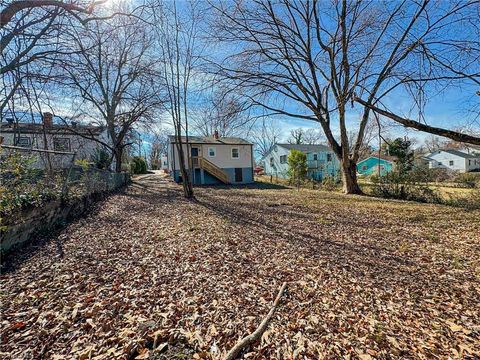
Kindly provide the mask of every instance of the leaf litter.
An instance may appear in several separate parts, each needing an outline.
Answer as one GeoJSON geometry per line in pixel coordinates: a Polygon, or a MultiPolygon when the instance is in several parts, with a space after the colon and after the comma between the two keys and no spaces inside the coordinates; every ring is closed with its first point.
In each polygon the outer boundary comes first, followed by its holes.
{"type": "Polygon", "coordinates": [[[197,202],[182,199],[180,187],[158,176],[147,176],[131,185],[125,193],[116,194],[96,206],[90,215],[71,224],[47,241],[38,241],[15,254],[1,276],[1,340],[0,357],[4,359],[105,359],[114,358],[137,359],[220,359],[240,339],[254,330],[268,311],[281,282],[288,281],[288,290],[261,340],[242,355],[246,359],[343,359],[442,358],[475,359],[480,357],[480,212],[461,210],[443,206],[388,201],[309,190],[300,191],[263,184],[253,187],[196,188],[197,202]],[[58,256],[59,241],[64,255],[58,256]]]}

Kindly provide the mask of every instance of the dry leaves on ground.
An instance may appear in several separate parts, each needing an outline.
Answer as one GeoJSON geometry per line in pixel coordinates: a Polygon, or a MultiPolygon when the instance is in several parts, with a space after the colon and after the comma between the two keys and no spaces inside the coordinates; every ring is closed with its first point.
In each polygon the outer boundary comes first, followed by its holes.
{"type": "Polygon", "coordinates": [[[306,190],[299,191],[268,185],[246,188],[196,188],[198,202],[182,200],[179,187],[156,176],[149,176],[135,182],[125,193],[113,195],[88,216],[70,225],[47,241],[38,241],[15,255],[1,277],[1,357],[5,359],[71,359],[102,359],[106,358],[169,359],[178,358],[219,359],[242,337],[254,330],[268,310],[282,282],[288,281],[288,290],[262,340],[243,356],[247,359],[342,358],[359,359],[424,358],[480,358],[480,212],[468,212],[448,207],[379,200],[306,190]],[[59,247],[63,249],[64,257],[57,256],[59,247]]]}

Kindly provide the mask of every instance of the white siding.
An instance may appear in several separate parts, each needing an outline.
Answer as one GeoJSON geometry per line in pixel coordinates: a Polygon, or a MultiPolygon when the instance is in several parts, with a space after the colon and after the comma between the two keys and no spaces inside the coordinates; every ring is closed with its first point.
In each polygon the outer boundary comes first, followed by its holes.
{"type": "Polygon", "coordinates": [[[480,157],[476,158],[464,158],[464,157],[440,150],[436,152],[429,155],[428,154],[428,158],[432,160],[428,163],[430,168],[442,168],[449,169],[453,171],[465,172],[480,168],[480,157]]]}
{"type": "Polygon", "coordinates": [[[280,146],[275,145],[267,155],[264,159],[265,164],[264,173],[267,175],[277,176],[281,178],[287,178],[288,166],[288,162],[281,163],[280,158],[282,156],[288,157],[290,151],[280,146]]]}
{"type": "MultiPolygon", "coordinates": [[[[218,167],[226,169],[229,168],[252,168],[252,145],[246,145],[207,144],[189,144],[190,147],[196,147],[200,149],[198,155],[203,157],[218,167]],[[239,151],[239,158],[232,158],[232,148],[237,148],[239,151]],[[210,157],[208,153],[208,148],[215,148],[215,157],[210,157]]],[[[169,144],[169,169],[172,170],[172,165],[174,170],[179,170],[180,166],[178,152],[175,144],[169,144]],[[174,148],[172,152],[172,147],[174,148]]],[[[187,155],[187,149],[186,144],[181,144],[185,155],[187,155]]],[[[188,162],[187,167],[188,169],[188,162]]]]}

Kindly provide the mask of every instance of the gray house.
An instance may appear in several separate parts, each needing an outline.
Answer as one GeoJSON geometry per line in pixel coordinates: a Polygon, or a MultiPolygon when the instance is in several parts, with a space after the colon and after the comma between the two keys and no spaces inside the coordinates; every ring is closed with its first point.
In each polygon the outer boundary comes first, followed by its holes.
{"type": "MultiPolygon", "coordinates": [[[[2,118],[0,122],[0,142],[2,145],[13,146],[25,153],[30,153],[34,156],[35,161],[31,166],[42,169],[47,166],[47,156],[43,153],[35,152],[31,153],[32,149],[46,149],[58,152],[49,155],[48,162],[55,168],[64,168],[70,166],[72,161],[72,153],[76,153],[76,159],[85,159],[90,160],[92,156],[102,147],[96,139],[106,143],[110,142],[105,128],[100,126],[89,125],[73,122],[68,125],[55,118],[51,113],[37,114],[33,114],[33,119],[39,122],[32,122],[30,118],[22,115],[14,114],[2,114],[2,118]]],[[[0,156],[7,154],[7,150],[4,148],[0,152],[0,156]]]]}
{"type": "Polygon", "coordinates": [[[282,178],[288,178],[288,156],[291,150],[297,150],[307,154],[307,165],[308,167],[307,178],[320,181],[327,176],[336,176],[340,168],[339,162],[336,156],[329,146],[323,145],[291,144],[275,144],[263,158],[264,166],[264,174],[282,178]]]}

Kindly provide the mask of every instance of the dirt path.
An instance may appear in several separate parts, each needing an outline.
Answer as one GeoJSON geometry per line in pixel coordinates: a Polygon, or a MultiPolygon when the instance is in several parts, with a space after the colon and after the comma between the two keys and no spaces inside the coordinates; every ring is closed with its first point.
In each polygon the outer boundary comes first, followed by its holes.
{"type": "Polygon", "coordinates": [[[446,207],[382,201],[307,190],[297,192],[277,186],[264,185],[253,188],[198,188],[196,202],[185,201],[181,195],[181,188],[162,176],[155,174],[136,179],[125,193],[116,194],[98,205],[90,215],[72,224],[48,241],[36,243],[18,254],[9,271],[1,275],[1,359],[87,358],[219,358],[241,337],[253,330],[266,313],[281,283],[288,281],[288,293],[262,341],[251,349],[250,359],[335,358],[474,358],[480,356],[480,262],[480,212],[468,212],[446,207]],[[151,351],[154,344],[165,351],[159,355],[151,351]],[[58,243],[63,247],[64,257],[57,256],[58,243]]]}

